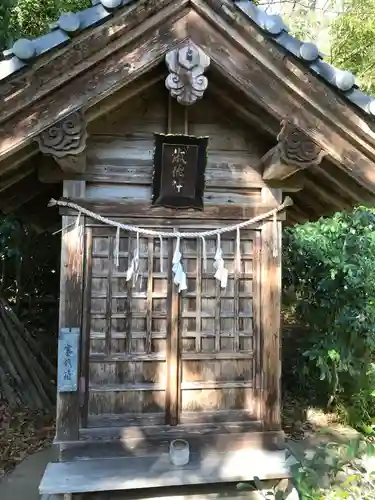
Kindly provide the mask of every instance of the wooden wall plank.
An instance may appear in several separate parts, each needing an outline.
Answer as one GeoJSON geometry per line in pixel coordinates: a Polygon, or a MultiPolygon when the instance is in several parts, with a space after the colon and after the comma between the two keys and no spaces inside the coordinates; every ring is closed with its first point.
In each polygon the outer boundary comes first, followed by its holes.
{"type": "Polygon", "coordinates": [[[82,382],[81,389],[84,393],[80,395],[82,399],[81,412],[81,417],[82,427],[87,427],[88,404],[89,392],[89,369],[90,341],[91,319],[91,293],[92,271],[92,228],[86,228],[86,235],[85,256],[84,267],[83,303],[82,333],[81,352],[81,372],[82,382]]]}
{"type": "Polygon", "coordinates": [[[201,352],[201,344],[202,322],[201,318],[202,310],[201,312],[202,296],[202,272],[206,271],[202,268],[204,267],[203,258],[202,251],[203,253],[203,241],[199,240],[196,244],[196,251],[197,249],[196,258],[196,328],[195,349],[197,353],[201,352]]]}
{"type": "Polygon", "coordinates": [[[155,247],[153,238],[149,238],[148,243],[148,265],[147,298],[147,315],[146,334],[145,349],[147,353],[151,353],[152,341],[152,329],[153,295],[153,282],[154,260],[154,255],[155,247]]]}
{"type": "MultiPolygon", "coordinates": [[[[131,347],[132,339],[132,315],[133,317],[132,301],[133,297],[132,282],[133,281],[129,280],[126,285],[127,297],[125,309],[126,324],[125,322],[126,330],[126,350],[128,354],[132,351],[131,347]]],[[[131,267],[132,256],[132,252],[134,252],[136,243],[133,236],[132,238],[129,234],[128,243],[128,249],[127,268],[131,267]]]]}
{"type": "Polygon", "coordinates": [[[253,377],[255,385],[254,390],[254,396],[256,400],[256,413],[259,420],[263,419],[263,412],[264,405],[262,399],[261,385],[262,379],[262,353],[261,330],[261,258],[262,238],[261,231],[255,231],[255,236],[253,244],[253,254],[255,278],[253,285],[253,314],[254,320],[253,324],[254,346],[254,360],[253,367],[254,373],[253,377]]]}
{"type": "MultiPolygon", "coordinates": [[[[82,332],[83,271],[84,249],[84,218],[80,216],[80,223],[78,227],[72,226],[63,231],[62,238],[61,261],[59,328],[79,328],[82,332]]],[[[80,406],[79,391],[67,393],[57,393],[56,440],[61,441],[77,440],[79,435],[80,413],[80,406]]],[[[84,197],[85,191],[85,181],[64,181],[64,196],[84,197]]],[[[62,220],[62,226],[64,227],[75,222],[76,217],[64,216],[62,220]]]]}
{"type": "Polygon", "coordinates": [[[106,273],[107,275],[107,285],[105,301],[105,313],[106,317],[105,322],[106,326],[105,333],[105,348],[106,354],[111,354],[112,323],[112,280],[114,261],[113,263],[114,253],[114,237],[112,234],[109,238],[108,260],[106,273]]]}
{"type": "Polygon", "coordinates": [[[208,163],[206,173],[207,200],[222,198],[222,203],[235,203],[225,195],[228,188],[233,188],[235,198],[237,189],[243,189],[243,203],[259,201],[259,188],[266,186],[261,174],[261,159],[268,148],[263,137],[254,131],[250,134],[246,133],[242,123],[234,115],[228,119],[228,113],[222,113],[220,103],[214,97],[206,98],[200,102],[200,106],[189,109],[180,106],[175,99],[168,100],[169,95],[162,82],[152,87],[133,100],[91,127],[88,145],[88,167],[82,178],[88,181],[87,197],[96,198],[130,198],[150,199],[153,169],[154,132],[165,132],[169,130],[175,133],[188,133],[208,136],[208,163]],[[170,101],[170,113],[166,112],[170,101]]]}
{"type": "MultiPolygon", "coordinates": [[[[281,391],[280,387],[281,373],[280,344],[281,300],[281,256],[282,252],[281,239],[282,230],[281,222],[268,221],[264,223],[261,232],[261,299],[260,306],[261,310],[262,370],[262,382],[263,416],[265,430],[277,430],[281,428],[280,406],[281,402],[281,391]],[[274,244],[277,250],[277,256],[273,256],[274,244]]],[[[275,198],[277,202],[281,200],[281,190],[269,190],[263,192],[264,199],[275,198]]]]}
{"type": "Polygon", "coordinates": [[[168,372],[167,379],[167,393],[166,397],[167,417],[167,421],[170,425],[174,426],[178,424],[179,416],[180,369],[180,350],[179,327],[179,296],[173,281],[171,265],[174,249],[174,241],[170,238],[168,241],[168,291],[167,328],[167,368],[168,372]]]}

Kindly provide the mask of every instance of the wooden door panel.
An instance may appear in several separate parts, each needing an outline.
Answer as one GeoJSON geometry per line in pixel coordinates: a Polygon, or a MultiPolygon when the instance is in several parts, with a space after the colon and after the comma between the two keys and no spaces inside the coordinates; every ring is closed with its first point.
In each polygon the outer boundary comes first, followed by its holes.
{"type": "Polygon", "coordinates": [[[163,272],[160,268],[160,243],[158,239],[140,238],[140,276],[134,289],[126,280],[126,272],[135,247],[135,238],[121,232],[119,266],[115,265],[114,253],[117,232],[112,228],[94,226],[91,237],[90,268],[86,274],[88,298],[85,302],[88,345],[86,419],[87,426],[172,424],[225,419],[237,420],[254,419],[258,413],[259,401],[255,379],[260,370],[259,361],[254,361],[259,345],[259,256],[255,254],[259,249],[259,235],[257,231],[241,231],[241,268],[237,269],[235,263],[236,234],[223,234],[221,242],[226,267],[230,271],[226,289],[222,289],[215,278],[213,265],[217,238],[206,238],[207,261],[205,270],[201,240],[181,240],[182,263],[187,274],[188,290],[179,295],[172,282],[171,263],[173,252],[172,242],[164,240],[163,272]]]}
{"type": "Polygon", "coordinates": [[[188,290],[180,296],[180,325],[182,370],[181,385],[181,422],[205,420],[217,413],[227,413],[235,419],[256,418],[258,413],[254,379],[257,368],[253,361],[255,351],[258,345],[258,318],[254,318],[254,301],[258,300],[258,290],[259,284],[255,252],[257,235],[255,231],[245,231],[241,232],[241,266],[237,269],[235,255],[236,235],[232,233],[222,235],[221,244],[225,266],[229,272],[227,287],[223,290],[214,276],[214,257],[216,250],[216,237],[206,239],[207,264],[204,270],[203,246],[201,241],[189,240],[182,245],[183,264],[188,276],[188,290]]]}
{"type": "MultiPolygon", "coordinates": [[[[246,415],[250,418],[253,413],[255,416],[255,408],[253,392],[251,389],[239,388],[234,388],[232,382],[229,388],[225,388],[220,385],[219,388],[187,390],[182,390],[181,419],[182,424],[185,419],[189,417],[189,413],[194,412],[196,413],[201,412],[201,421],[207,421],[207,413],[226,412],[233,422],[232,411],[243,410],[246,415]]],[[[243,420],[243,416],[236,412],[236,417],[243,420]]]]}
{"type": "Polygon", "coordinates": [[[164,261],[165,272],[160,272],[160,242],[150,238],[140,238],[140,256],[139,277],[135,287],[126,281],[126,274],[136,243],[136,239],[122,232],[119,247],[119,267],[116,266],[114,255],[116,232],[111,228],[93,228],[90,282],[90,298],[88,306],[89,322],[89,342],[87,426],[116,425],[154,423],[165,424],[167,375],[166,362],[167,334],[167,310],[168,260],[164,261]]]}

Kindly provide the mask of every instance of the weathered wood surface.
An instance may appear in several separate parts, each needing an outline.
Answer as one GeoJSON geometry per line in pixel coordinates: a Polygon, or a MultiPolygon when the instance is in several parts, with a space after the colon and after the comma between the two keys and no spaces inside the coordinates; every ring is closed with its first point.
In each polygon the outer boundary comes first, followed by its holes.
{"type": "Polygon", "coordinates": [[[171,256],[167,252],[167,242],[164,240],[164,273],[160,272],[160,242],[141,238],[140,277],[136,289],[127,287],[125,277],[132,251],[127,235],[121,235],[120,242],[119,269],[114,266],[112,242],[116,232],[110,228],[93,228],[91,284],[91,305],[87,313],[90,318],[90,334],[88,416],[88,426],[105,425],[107,415],[118,415],[111,421],[113,425],[124,425],[138,415],[154,417],[162,424],[165,410],[170,421],[176,423],[191,411],[197,412],[197,422],[201,411],[239,409],[250,416],[254,414],[253,382],[254,370],[252,362],[254,346],[252,303],[260,297],[253,291],[253,281],[260,279],[254,274],[252,253],[253,237],[251,231],[242,231],[241,249],[242,257],[240,274],[235,271],[235,238],[230,235],[222,239],[222,247],[229,272],[228,287],[223,291],[218,290],[215,282],[213,264],[216,242],[214,238],[206,240],[208,268],[203,272],[201,242],[182,240],[183,263],[188,279],[188,290],[180,297],[167,285],[171,256]],[[218,322],[215,322],[217,300],[220,304],[218,322]],[[172,339],[181,335],[181,347],[172,339]],[[181,392],[181,401],[179,405],[177,396],[181,392]],[[168,305],[168,300],[172,301],[172,310],[168,305]],[[176,299],[181,303],[177,310],[176,299]]]}
{"type": "MultiPolygon", "coordinates": [[[[348,139],[358,144],[357,150],[352,152],[359,160],[361,156],[359,145],[367,152],[369,159],[374,156],[375,135],[366,122],[348,106],[337,97],[331,90],[312,75],[305,74],[292,60],[286,60],[280,49],[264,42],[264,38],[233,5],[223,8],[214,2],[196,0],[192,3],[193,9],[186,13],[184,24],[188,26],[188,34],[185,29],[180,30],[177,39],[183,40],[185,33],[206,45],[206,38],[211,36],[210,31],[220,31],[225,34],[219,44],[209,43],[214,53],[209,53],[215,64],[235,76],[238,85],[243,81],[258,92],[253,97],[262,97],[261,102],[281,118],[294,115],[297,109],[301,127],[313,134],[319,141],[331,144],[332,156],[349,167],[355,163],[354,156],[345,159],[345,154],[340,151],[349,152],[348,139]],[[242,48],[241,57],[232,59],[222,50],[233,38],[242,48]],[[228,65],[221,66],[223,56],[228,64],[235,60],[238,65],[235,72],[228,71],[228,65]],[[332,144],[336,144],[335,137],[346,147],[333,149],[332,144]],[[244,78],[247,68],[251,68],[252,78],[244,78]],[[341,127],[343,133],[335,133],[333,125],[341,127]],[[242,73],[236,76],[238,68],[242,68],[242,73]],[[266,81],[272,82],[272,86],[265,84],[266,81]],[[261,82],[258,77],[263,70],[261,82]],[[248,64],[252,57],[254,64],[248,64]],[[270,104],[271,99],[278,104],[270,104]],[[259,96],[259,84],[262,91],[259,96]],[[221,53],[214,47],[221,48],[221,53]],[[263,69],[267,66],[267,74],[263,69]],[[251,46],[246,40],[251,40],[251,46]]],[[[156,25],[162,32],[172,16],[182,17],[187,2],[171,2],[166,1],[162,4],[167,6],[151,18],[146,19],[153,11],[154,5],[146,12],[143,3],[129,8],[135,10],[126,23],[115,22],[117,29],[108,31],[107,24],[79,37],[76,42],[87,46],[78,53],[86,55],[83,59],[68,47],[61,50],[67,56],[66,60],[57,57],[44,63],[47,74],[55,74],[48,65],[52,63],[65,77],[70,78],[78,68],[82,69],[92,64],[98,72],[102,64],[101,59],[111,53],[118,57],[117,49],[151,27],[156,25]],[[73,67],[69,58],[73,56],[83,62],[73,67]],[[142,18],[147,20],[134,29],[135,23],[139,23],[142,18]],[[103,42],[111,35],[113,43],[103,42]],[[64,68],[64,62],[70,62],[69,68],[64,68]],[[92,43],[98,35],[99,43],[92,43]]],[[[21,85],[16,89],[9,85],[14,99],[6,99],[13,112],[21,105],[25,105],[25,91],[27,104],[32,99],[39,98],[39,104],[43,101],[40,94],[36,93],[36,86],[26,84],[21,76],[21,85]]],[[[91,74],[91,78],[96,78],[91,67],[84,76],[80,76],[69,82],[67,86],[73,83],[84,92],[83,82],[87,74],[91,74]]],[[[366,173],[364,167],[367,159],[363,158],[363,167],[358,167],[359,178],[366,173]]],[[[54,87],[41,86],[39,78],[38,85],[44,93],[54,87]]],[[[81,106],[77,102],[68,112],[81,106]]],[[[110,71],[106,71],[106,79],[111,78],[110,71]]],[[[36,111],[31,104],[30,109],[34,115],[36,111]]],[[[118,78],[122,79],[121,72],[117,71],[118,78]]],[[[61,85],[61,74],[57,80],[61,85]]],[[[124,11],[119,18],[123,21],[124,11]]],[[[143,50],[149,55],[152,51],[143,50]]],[[[39,75],[34,70],[32,75],[39,75]]],[[[65,97],[72,92],[65,92],[65,97]]]]}
{"type": "MultiPolygon", "coordinates": [[[[262,370],[262,398],[264,426],[266,430],[277,430],[281,428],[280,406],[281,402],[281,390],[280,386],[281,376],[280,335],[281,311],[281,255],[282,251],[281,240],[281,222],[264,222],[261,232],[261,298],[260,302],[262,370]]],[[[264,197],[280,200],[281,194],[280,190],[264,190],[264,197]]]]}
{"type": "Polygon", "coordinates": [[[207,270],[203,270],[201,241],[185,241],[182,246],[183,264],[188,273],[188,297],[181,295],[180,322],[182,338],[182,388],[181,421],[186,412],[195,411],[199,420],[199,412],[213,410],[242,410],[250,416],[254,411],[253,386],[253,329],[252,302],[258,299],[254,295],[253,284],[258,278],[254,275],[252,247],[253,243],[253,231],[241,231],[241,247],[242,259],[240,273],[236,268],[235,245],[235,234],[222,236],[221,245],[226,266],[229,272],[228,284],[225,290],[220,289],[214,276],[213,259],[216,247],[216,238],[206,239],[207,259],[207,270]],[[200,361],[197,354],[195,361],[188,358],[193,353],[205,354],[212,353],[212,358],[200,361]],[[233,353],[232,359],[221,359],[216,356],[222,353],[233,353]],[[243,355],[243,359],[236,359],[237,353],[243,355]],[[200,275],[200,283],[196,282],[200,275]]]}
{"type": "MultiPolygon", "coordinates": [[[[83,106],[88,107],[88,115],[97,117],[113,108],[114,103],[140,92],[146,86],[138,78],[161,63],[166,52],[177,43],[190,37],[208,52],[212,60],[212,75],[215,82],[218,73],[236,89],[230,96],[224,89],[221,97],[224,105],[235,111],[246,122],[255,124],[271,138],[275,133],[275,123],[286,117],[296,117],[296,125],[329,153],[329,160],[341,166],[348,189],[360,195],[360,202],[365,198],[373,199],[375,178],[372,171],[375,157],[375,134],[371,127],[349,106],[338,98],[329,87],[301,69],[292,59],[287,59],[278,47],[265,42],[264,37],[230,1],[223,5],[211,0],[194,0],[186,9],[187,3],[164,0],[160,5],[161,11],[157,13],[154,3],[132,5],[118,13],[111,22],[84,32],[73,39],[69,45],[55,52],[53,58],[46,57],[36,60],[32,70],[19,73],[4,87],[6,108],[4,118],[8,117],[2,128],[1,148],[5,156],[23,146],[23,139],[29,140],[55,121],[83,106]],[[254,109],[254,101],[265,110],[261,114],[254,109]],[[68,85],[54,90],[56,82],[64,82],[68,85]],[[125,12],[129,12],[129,18],[124,22],[125,12]],[[143,56],[139,56],[139,41],[143,56]]],[[[22,150],[3,164],[5,170],[18,168],[22,150]]],[[[208,179],[208,189],[216,189],[216,182],[224,186],[228,176],[226,170],[219,181],[208,179]]],[[[324,213],[340,208],[338,204],[323,203],[324,213]]],[[[105,173],[101,170],[89,178],[94,182],[97,174],[100,178],[98,182],[106,182],[105,173]]],[[[303,201],[298,212],[291,209],[294,219],[302,220],[303,201]]],[[[317,204],[314,210],[310,210],[311,217],[318,216],[322,206],[317,204]]],[[[212,86],[212,93],[220,96],[221,85],[212,86]]],[[[247,186],[253,181],[247,177],[243,186],[247,186]]],[[[316,198],[327,198],[322,191],[316,198]]],[[[348,201],[348,207],[354,203],[353,198],[348,201]]],[[[328,192],[334,191],[332,182],[328,192]]],[[[324,175],[324,169],[317,170],[324,175]]]]}
{"type": "Polygon", "coordinates": [[[80,430],[80,442],[120,441],[124,439],[139,438],[147,440],[173,439],[180,438],[189,439],[193,437],[204,436],[209,440],[219,434],[236,434],[258,432],[262,431],[262,422],[253,420],[251,416],[241,410],[217,411],[207,412],[203,417],[195,412],[190,412],[184,416],[183,422],[176,426],[161,424],[158,414],[150,414],[138,415],[134,414],[108,415],[95,416],[91,421],[100,425],[80,430]]]}
{"type": "Polygon", "coordinates": [[[282,127],[277,139],[279,143],[267,153],[262,159],[263,171],[263,179],[268,180],[278,179],[283,180],[290,177],[300,170],[311,169],[315,166],[319,165],[326,153],[318,146],[304,133],[297,129],[292,120],[283,120],[282,127]]]}
{"type": "Polygon", "coordinates": [[[191,455],[189,464],[179,468],[171,465],[168,454],[144,457],[86,460],[71,462],[49,463],[39,488],[40,494],[54,494],[128,490],[132,489],[212,483],[250,481],[255,475],[262,479],[280,479],[291,475],[289,468],[286,464],[285,451],[244,450],[217,454],[191,455]]]}
{"type": "Polygon", "coordinates": [[[208,84],[207,77],[203,75],[210,63],[209,59],[203,51],[189,40],[183,46],[176,48],[166,54],[165,61],[169,71],[169,74],[165,81],[166,88],[169,90],[171,97],[175,97],[178,103],[186,106],[194,104],[197,100],[202,98],[208,84]]]}
{"type": "Polygon", "coordinates": [[[120,11],[116,17],[111,19],[109,23],[104,23],[91,30],[87,30],[71,40],[68,45],[54,52],[53,57],[49,58],[40,58],[34,62],[32,70],[28,72],[23,72],[14,76],[9,84],[2,87],[0,95],[3,99],[3,104],[0,115],[0,121],[4,120],[26,106],[42,98],[47,94],[98,63],[139,36],[152,25],[168,20],[168,18],[179,10],[184,8],[188,2],[184,1],[161,0],[157,2],[149,2],[149,0],[142,0],[120,11]],[[164,11],[160,15],[156,15],[151,22],[142,23],[160,10],[164,11]]]}
{"type": "Polygon", "coordinates": [[[51,154],[62,170],[68,173],[81,173],[85,171],[86,165],[86,141],[87,137],[86,124],[86,120],[83,110],[78,110],[67,116],[47,129],[42,131],[37,137],[40,151],[44,154],[49,155],[51,154]]]}
{"type": "MultiPolygon", "coordinates": [[[[173,223],[172,219],[196,221],[199,220],[199,224],[211,219],[212,223],[219,218],[227,224],[232,220],[234,224],[240,220],[248,220],[254,217],[267,213],[276,207],[275,205],[267,206],[268,205],[254,206],[237,205],[213,204],[207,203],[203,211],[181,210],[177,212],[173,209],[158,207],[151,207],[149,202],[131,202],[94,200],[86,200],[82,201],[78,199],[70,198],[71,201],[89,210],[115,220],[122,219],[125,223],[129,223],[146,219],[149,224],[153,226],[158,225],[157,221],[164,220],[163,227],[173,227],[173,223]]],[[[77,214],[76,210],[63,209],[59,212],[64,215],[77,214]]],[[[279,212],[277,217],[280,221],[285,219],[285,212],[279,212]]],[[[94,218],[89,224],[97,224],[94,218]]],[[[260,223],[255,223],[253,227],[257,227],[260,223]]],[[[145,225],[145,220],[141,223],[145,225]]]]}
{"type": "MultiPolygon", "coordinates": [[[[84,419],[90,429],[101,427],[143,425],[148,419],[155,425],[187,423],[195,414],[195,423],[207,421],[207,412],[239,412],[236,417],[239,421],[262,417],[255,395],[259,388],[259,361],[254,361],[254,350],[260,355],[260,267],[254,260],[254,243],[259,237],[259,229],[240,231],[241,267],[237,270],[235,249],[236,233],[222,236],[222,247],[229,276],[227,289],[221,290],[214,277],[213,260],[216,248],[216,238],[206,238],[207,270],[203,264],[202,241],[182,240],[181,250],[189,288],[179,297],[171,284],[170,267],[172,256],[171,242],[163,240],[163,272],[160,267],[160,241],[141,237],[139,279],[134,289],[126,283],[125,277],[135,246],[135,240],[120,232],[119,268],[114,265],[115,229],[89,223],[92,236],[91,269],[89,273],[91,299],[87,299],[88,359],[87,413],[84,419]]],[[[162,226],[178,227],[195,230],[193,218],[215,218],[209,225],[222,225],[222,220],[243,218],[258,211],[262,213],[277,205],[281,201],[263,195],[269,191],[261,177],[259,162],[266,147],[259,136],[248,137],[240,124],[222,116],[215,100],[209,97],[198,107],[186,110],[173,101],[168,101],[166,92],[162,85],[157,85],[123,108],[91,126],[87,170],[82,177],[87,181],[86,198],[82,204],[95,207],[100,214],[107,212],[112,217],[123,208],[127,223],[143,224],[140,216],[147,217],[148,223],[168,214],[172,218],[160,220],[162,226]],[[202,213],[162,209],[150,210],[148,205],[151,193],[153,134],[155,130],[159,132],[187,133],[210,136],[209,150],[217,164],[210,165],[212,184],[207,190],[207,201],[211,202],[202,213]],[[253,159],[246,172],[248,185],[244,188],[244,169],[234,170],[243,176],[232,179],[232,193],[216,185],[222,182],[221,166],[227,157],[234,157],[239,163],[253,159]],[[100,169],[103,178],[88,177],[100,169]]],[[[230,164],[225,179],[229,179],[232,168],[230,164]]]]}
{"type": "Polygon", "coordinates": [[[92,260],[93,252],[93,245],[92,228],[86,226],[85,235],[85,246],[84,275],[83,305],[82,326],[82,346],[80,362],[80,373],[82,382],[81,387],[81,415],[81,426],[87,427],[89,392],[89,376],[90,372],[89,365],[90,343],[91,323],[91,316],[92,276],[93,264],[92,260]]]}
{"type": "MultiPolygon", "coordinates": [[[[83,276],[84,239],[83,217],[80,218],[80,223],[77,227],[70,225],[76,221],[76,217],[63,216],[62,221],[62,227],[71,226],[64,230],[62,236],[61,263],[60,298],[59,328],[78,328],[81,333],[82,323],[83,276]]],[[[76,440],[79,436],[80,414],[80,391],[57,393],[57,400],[56,439],[60,441],[76,440]]],[[[84,197],[85,183],[81,181],[64,181],[64,195],[70,196],[84,197]]]]}
{"type": "Polygon", "coordinates": [[[22,109],[15,115],[9,118],[1,127],[0,158],[3,158],[45,129],[53,124],[57,119],[61,119],[77,109],[91,106],[128,84],[159,64],[171,45],[175,44],[177,40],[185,38],[186,28],[186,19],[180,19],[185,14],[177,7],[172,5],[171,9],[174,14],[167,15],[165,10],[155,15],[155,19],[167,21],[161,27],[157,26],[152,33],[148,32],[154,22],[147,21],[134,30],[133,36],[122,39],[120,46],[127,42],[127,46],[120,49],[114,44],[111,49],[112,54],[85,72],[54,91],[53,96],[47,95],[27,107],[22,109]]]}
{"type": "Polygon", "coordinates": [[[165,410],[166,368],[166,328],[167,272],[170,267],[166,247],[164,251],[164,273],[158,272],[156,279],[153,275],[154,269],[160,271],[160,242],[151,240],[152,246],[147,238],[140,238],[140,276],[136,288],[129,287],[126,281],[126,271],[130,263],[135,246],[135,240],[122,234],[119,243],[119,268],[114,263],[114,249],[115,231],[107,228],[106,236],[98,235],[93,228],[91,283],[91,300],[88,313],[90,317],[89,355],[88,424],[92,415],[109,414],[120,415],[124,413],[131,415],[156,413],[163,417],[165,410]],[[108,357],[119,354],[126,355],[121,361],[107,362],[91,361],[91,356],[102,354],[108,357]],[[143,355],[143,360],[137,360],[131,357],[138,354],[143,355]],[[154,359],[150,354],[160,353],[160,359],[154,359]],[[153,298],[154,292],[157,297],[153,298]]]}
{"type": "Polygon", "coordinates": [[[181,352],[179,311],[180,307],[180,298],[173,281],[173,276],[171,266],[176,242],[168,240],[168,281],[167,290],[168,294],[166,311],[167,315],[166,331],[167,337],[166,356],[167,382],[166,405],[166,422],[170,425],[175,426],[179,423],[181,380],[181,352]]]}
{"type": "MultiPolygon", "coordinates": [[[[107,441],[102,440],[73,442],[62,444],[60,451],[61,461],[66,461],[101,458],[126,457],[138,457],[150,455],[158,455],[162,453],[168,453],[170,443],[173,438],[173,432],[177,431],[179,427],[169,428],[171,434],[144,435],[139,429],[124,429],[124,434],[122,439],[107,441]]],[[[178,433],[178,436],[188,440],[191,453],[222,453],[228,451],[232,451],[248,449],[262,449],[271,451],[284,449],[285,441],[284,435],[279,432],[260,432],[260,422],[252,428],[245,425],[241,431],[222,434],[219,427],[215,433],[198,432],[187,434],[178,433]]]]}
{"type": "MultiPolygon", "coordinates": [[[[153,134],[167,132],[167,101],[168,95],[163,85],[157,85],[115,113],[108,116],[90,127],[90,140],[88,150],[88,170],[82,178],[89,182],[87,196],[93,198],[118,197],[129,198],[150,197],[150,187],[147,191],[144,186],[150,186],[152,181],[154,139],[153,134]],[[137,197],[135,186],[139,186],[140,193],[137,197]],[[111,188],[109,184],[117,184],[116,188],[111,188]]],[[[259,188],[265,186],[260,169],[261,158],[267,149],[262,143],[262,138],[253,134],[250,138],[237,120],[226,118],[220,110],[220,101],[207,97],[196,107],[189,108],[187,126],[190,134],[209,136],[208,165],[206,173],[207,199],[211,201],[215,191],[225,188],[243,189],[243,196],[251,197],[253,202],[259,201],[259,188]]],[[[183,118],[183,108],[179,109],[172,101],[173,120],[172,127],[173,133],[184,133],[183,118]]]]}

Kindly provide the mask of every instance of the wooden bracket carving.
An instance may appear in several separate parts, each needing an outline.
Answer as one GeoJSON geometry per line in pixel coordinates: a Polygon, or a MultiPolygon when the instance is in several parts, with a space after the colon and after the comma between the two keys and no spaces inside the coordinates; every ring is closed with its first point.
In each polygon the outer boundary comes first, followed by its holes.
{"type": "Polygon", "coordinates": [[[86,141],[87,137],[85,116],[82,110],[78,110],[69,115],[42,132],[36,139],[38,143],[41,152],[48,155],[52,155],[63,171],[71,173],[81,173],[85,171],[86,165],[86,141]]]}
{"type": "Polygon", "coordinates": [[[165,81],[166,88],[168,89],[172,97],[175,97],[180,104],[185,105],[192,105],[199,99],[203,97],[204,92],[208,85],[208,80],[203,74],[210,64],[210,58],[198,47],[193,42],[189,41],[183,47],[177,48],[167,53],[165,59],[169,74],[165,81]]]}
{"type": "Polygon", "coordinates": [[[299,130],[290,121],[282,121],[282,129],[277,138],[278,144],[267,153],[262,159],[263,169],[263,180],[282,180],[291,176],[300,170],[318,165],[326,153],[304,133],[299,130]]]}

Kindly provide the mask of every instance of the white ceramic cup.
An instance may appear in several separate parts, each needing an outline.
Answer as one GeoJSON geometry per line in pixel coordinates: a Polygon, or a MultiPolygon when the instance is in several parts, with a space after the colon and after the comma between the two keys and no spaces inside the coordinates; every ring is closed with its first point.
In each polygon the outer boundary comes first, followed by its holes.
{"type": "Polygon", "coordinates": [[[189,445],[187,441],[182,439],[177,439],[170,442],[169,454],[170,460],[173,465],[180,466],[186,465],[189,461],[190,453],[189,445]]]}

